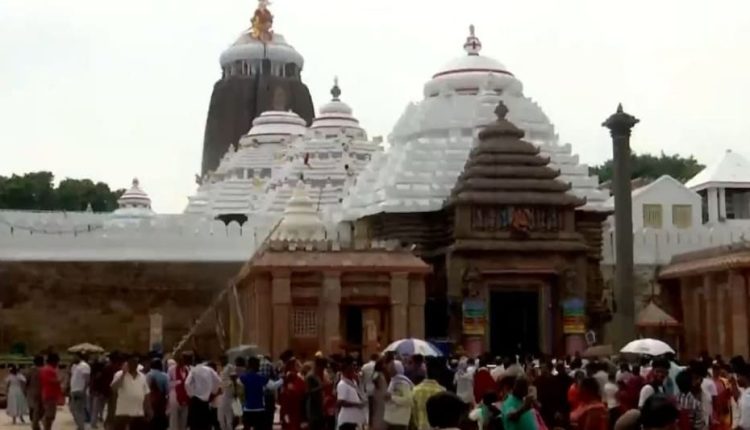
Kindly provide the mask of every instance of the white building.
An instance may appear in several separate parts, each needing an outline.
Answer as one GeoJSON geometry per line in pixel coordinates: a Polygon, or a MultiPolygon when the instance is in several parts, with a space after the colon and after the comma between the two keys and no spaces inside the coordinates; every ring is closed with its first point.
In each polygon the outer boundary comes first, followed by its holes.
{"type": "Polygon", "coordinates": [[[750,226],[750,161],[738,153],[731,150],[726,150],[721,159],[707,167],[686,183],[687,187],[701,195],[703,201],[702,212],[703,222],[712,225],[723,223],[740,226],[750,226]]]}

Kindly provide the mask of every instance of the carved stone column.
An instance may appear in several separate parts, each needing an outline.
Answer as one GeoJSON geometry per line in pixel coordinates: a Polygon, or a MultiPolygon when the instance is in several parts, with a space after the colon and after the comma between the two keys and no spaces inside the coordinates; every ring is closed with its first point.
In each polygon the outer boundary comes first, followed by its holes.
{"type": "Polygon", "coordinates": [[[747,356],[750,352],[750,347],[748,344],[748,325],[749,323],[747,314],[748,310],[747,301],[747,280],[741,272],[734,270],[729,272],[729,285],[731,301],[731,320],[732,324],[733,348],[732,355],[738,355],[747,356]]]}
{"type": "Polygon", "coordinates": [[[319,331],[320,349],[326,354],[337,353],[340,347],[340,313],[341,291],[341,274],[338,272],[325,272],[323,282],[322,289],[319,302],[320,306],[319,319],[319,331]]]}
{"type": "Polygon", "coordinates": [[[719,320],[718,315],[717,286],[715,285],[711,276],[707,274],[703,276],[703,286],[706,299],[706,316],[708,333],[706,349],[711,352],[720,351],[719,337],[715,331],[717,329],[719,320]]]}
{"type": "Polygon", "coordinates": [[[289,348],[290,334],[291,291],[290,284],[290,272],[273,272],[272,282],[273,322],[272,356],[277,357],[283,352],[289,348]]]}
{"type": "Polygon", "coordinates": [[[390,301],[391,305],[390,314],[390,325],[391,333],[387,343],[407,337],[408,327],[409,322],[408,317],[409,293],[410,286],[409,283],[408,273],[391,273],[390,292],[390,301]]]}
{"type": "Polygon", "coordinates": [[[250,329],[253,334],[249,339],[256,342],[261,351],[270,352],[272,345],[272,334],[270,329],[273,325],[273,315],[271,291],[271,280],[268,274],[261,274],[254,279],[255,297],[255,301],[249,304],[255,308],[254,314],[255,318],[248,319],[248,324],[254,325],[250,329]]]}
{"type": "Polygon", "coordinates": [[[409,313],[408,335],[415,338],[423,339],[425,335],[425,319],[424,309],[426,298],[424,278],[420,276],[413,276],[409,281],[409,313]]]}

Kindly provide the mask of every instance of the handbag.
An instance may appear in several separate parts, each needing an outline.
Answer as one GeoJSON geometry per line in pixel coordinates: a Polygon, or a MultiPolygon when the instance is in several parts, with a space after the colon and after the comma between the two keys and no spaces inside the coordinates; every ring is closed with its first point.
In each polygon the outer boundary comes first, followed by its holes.
{"type": "Polygon", "coordinates": [[[232,402],[231,406],[233,414],[236,417],[242,417],[243,413],[243,407],[241,402],[239,398],[235,398],[232,402]]]}

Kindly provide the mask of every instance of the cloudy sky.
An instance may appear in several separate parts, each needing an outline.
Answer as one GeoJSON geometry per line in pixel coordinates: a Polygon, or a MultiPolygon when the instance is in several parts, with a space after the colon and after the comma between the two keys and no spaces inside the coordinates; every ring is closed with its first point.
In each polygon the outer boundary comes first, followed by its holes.
{"type": "MultiPolygon", "coordinates": [[[[442,63],[463,54],[462,45],[472,22],[484,45],[483,54],[499,59],[524,83],[525,93],[538,101],[557,127],[563,141],[570,142],[583,161],[593,165],[609,157],[611,150],[606,131],[600,125],[619,103],[642,120],[634,133],[633,148],[641,152],[693,154],[702,162],[711,162],[729,147],[750,157],[750,3],[746,0],[535,0],[513,1],[491,0],[413,0],[391,1],[351,0],[275,0],[271,8],[276,17],[275,27],[306,59],[303,75],[317,106],[328,100],[333,75],[339,75],[344,98],[371,135],[386,135],[408,101],[420,99],[422,86],[442,63]]],[[[255,0],[0,0],[0,175],[45,169],[63,177],[87,177],[124,188],[137,175],[159,212],[180,212],[194,188],[193,175],[199,171],[204,125],[212,85],[220,75],[218,55],[246,28],[256,4],[255,0]]]]}

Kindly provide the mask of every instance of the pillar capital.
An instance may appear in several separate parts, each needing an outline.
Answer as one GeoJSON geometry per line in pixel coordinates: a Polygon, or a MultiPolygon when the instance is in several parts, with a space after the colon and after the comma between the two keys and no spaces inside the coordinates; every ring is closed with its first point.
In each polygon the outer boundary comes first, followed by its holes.
{"type": "Polygon", "coordinates": [[[609,129],[612,137],[629,137],[632,129],[640,120],[635,117],[634,116],[624,112],[622,104],[618,104],[617,111],[605,120],[602,125],[603,126],[609,129]]]}

